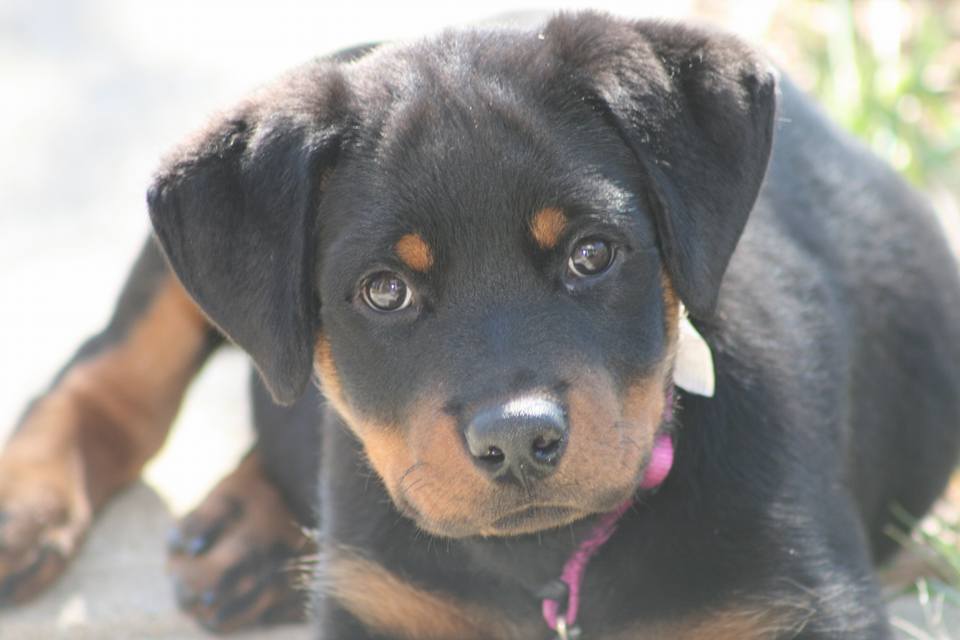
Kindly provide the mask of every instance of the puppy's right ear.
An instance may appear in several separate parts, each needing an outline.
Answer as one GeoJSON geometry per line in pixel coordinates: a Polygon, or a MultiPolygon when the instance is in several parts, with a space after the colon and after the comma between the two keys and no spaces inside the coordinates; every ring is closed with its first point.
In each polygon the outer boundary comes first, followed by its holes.
{"type": "Polygon", "coordinates": [[[311,376],[314,344],[319,328],[319,301],[316,287],[317,239],[321,185],[334,166],[350,121],[350,95],[344,78],[334,63],[317,62],[299,69],[252,97],[174,152],[162,165],[148,193],[148,205],[155,232],[172,267],[187,290],[215,325],[250,354],[276,401],[289,404],[301,394],[311,376]]]}

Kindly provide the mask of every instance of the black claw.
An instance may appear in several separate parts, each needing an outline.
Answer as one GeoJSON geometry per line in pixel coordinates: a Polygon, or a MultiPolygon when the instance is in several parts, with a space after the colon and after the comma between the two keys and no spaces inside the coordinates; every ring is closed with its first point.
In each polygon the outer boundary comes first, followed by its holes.
{"type": "Polygon", "coordinates": [[[198,516],[191,514],[178,526],[173,529],[168,536],[168,547],[170,551],[184,553],[195,557],[204,553],[210,549],[233,522],[237,521],[243,512],[243,504],[238,500],[231,500],[227,510],[221,517],[209,523],[198,522],[198,516]]]}
{"type": "Polygon", "coordinates": [[[212,530],[206,534],[201,534],[190,539],[186,544],[185,552],[190,555],[196,557],[206,552],[212,545],[215,539],[219,536],[221,530],[212,530]]]}
{"type": "Polygon", "coordinates": [[[170,553],[183,553],[195,557],[205,553],[212,545],[222,531],[222,527],[213,527],[209,531],[195,535],[189,536],[185,535],[181,529],[175,528],[170,531],[167,537],[167,547],[170,553]]]}
{"type": "Polygon", "coordinates": [[[174,591],[177,603],[181,608],[188,609],[195,605],[199,599],[198,595],[194,589],[178,576],[174,576],[173,581],[174,591]]]}
{"type": "Polygon", "coordinates": [[[179,527],[175,527],[167,534],[167,548],[170,553],[182,553],[195,557],[204,553],[212,546],[222,531],[223,527],[212,527],[208,531],[197,534],[185,534],[183,530],[179,527]]]}
{"type": "MultiPolygon", "coordinates": [[[[216,627],[221,627],[250,609],[271,589],[278,589],[294,594],[297,600],[295,606],[302,606],[300,599],[288,585],[290,577],[285,573],[290,560],[296,554],[285,545],[278,543],[267,552],[254,552],[238,563],[229,568],[220,579],[217,590],[221,597],[219,606],[210,622],[216,627]],[[252,577],[248,587],[240,591],[237,586],[247,582],[246,577],[252,577]]],[[[273,607],[291,604],[286,598],[273,607]]]]}
{"type": "Polygon", "coordinates": [[[200,601],[202,605],[206,607],[210,607],[214,605],[218,599],[218,590],[215,589],[211,589],[204,592],[200,597],[200,601]]]}
{"type": "Polygon", "coordinates": [[[275,572],[268,570],[258,576],[251,586],[243,592],[228,595],[222,604],[218,607],[214,616],[214,621],[217,626],[222,626],[245,612],[255,605],[265,591],[275,584],[275,572]]]}

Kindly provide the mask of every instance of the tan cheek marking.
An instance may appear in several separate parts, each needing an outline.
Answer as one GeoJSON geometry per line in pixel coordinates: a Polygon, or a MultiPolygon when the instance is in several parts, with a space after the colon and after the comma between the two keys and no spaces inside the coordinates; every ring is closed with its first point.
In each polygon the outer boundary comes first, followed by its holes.
{"type": "Polygon", "coordinates": [[[320,383],[321,389],[326,399],[346,420],[352,413],[347,404],[343,391],[339,373],[333,358],[330,342],[324,335],[320,334],[317,339],[314,355],[315,370],[320,383]]]}
{"type": "Polygon", "coordinates": [[[610,461],[620,459],[622,448],[618,432],[615,426],[617,401],[611,380],[607,376],[593,375],[581,377],[572,384],[568,396],[570,436],[566,451],[554,476],[554,481],[586,496],[590,496],[621,485],[622,468],[610,461]]]}
{"type": "Polygon", "coordinates": [[[394,502],[408,501],[428,520],[463,523],[475,517],[488,498],[487,484],[467,458],[453,419],[443,413],[439,398],[420,398],[412,409],[407,428],[374,422],[360,415],[350,407],[343,391],[329,341],[321,333],[315,349],[315,367],[325,396],[360,440],[370,465],[379,475],[394,502]]]}
{"type": "Polygon", "coordinates": [[[397,255],[404,264],[414,271],[421,272],[425,272],[430,269],[434,261],[432,252],[430,247],[420,234],[410,233],[401,237],[395,245],[394,249],[397,255]]]}
{"type": "Polygon", "coordinates": [[[470,458],[461,434],[455,420],[442,412],[442,402],[438,397],[418,401],[416,408],[411,414],[408,439],[419,460],[425,463],[424,471],[433,481],[414,484],[408,495],[423,513],[423,506],[429,507],[429,515],[435,519],[463,522],[473,519],[487,510],[492,496],[489,481],[476,467],[470,458]]]}
{"type": "Polygon", "coordinates": [[[531,232],[536,243],[542,250],[551,250],[556,246],[567,224],[567,217],[560,209],[549,207],[541,210],[534,214],[530,224],[531,232]]]}
{"type": "Polygon", "coordinates": [[[675,346],[678,337],[679,315],[679,300],[671,281],[665,271],[661,271],[661,285],[665,316],[664,320],[665,326],[665,332],[668,344],[672,350],[675,346]]]}
{"type": "Polygon", "coordinates": [[[664,318],[666,353],[651,373],[638,379],[629,386],[623,400],[623,415],[626,420],[642,422],[656,428],[659,424],[665,408],[665,390],[672,367],[677,345],[679,321],[679,301],[667,275],[661,271],[661,285],[664,304],[664,318]]]}
{"type": "Polygon", "coordinates": [[[555,475],[556,480],[586,496],[608,495],[612,491],[631,492],[642,462],[652,448],[655,431],[660,425],[665,404],[663,364],[653,374],[639,379],[619,398],[610,379],[596,374],[589,379],[577,380],[569,392],[571,434],[567,453],[555,475]]]}
{"type": "Polygon", "coordinates": [[[484,484],[470,464],[457,437],[456,427],[452,419],[443,415],[440,402],[427,399],[420,400],[412,413],[407,435],[397,426],[377,423],[357,415],[348,404],[343,392],[328,340],[322,336],[318,339],[315,355],[316,368],[325,396],[361,441],[371,466],[377,472],[394,501],[399,502],[401,496],[422,511],[423,515],[435,520],[446,519],[461,521],[473,515],[472,510],[485,496],[480,489],[484,484]],[[417,462],[421,467],[410,473],[429,474],[430,481],[420,483],[418,476],[408,476],[402,487],[398,483],[417,462]]]}
{"type": "Polygon", "coordinates": [[[318,338],[315,350],[315,368],[325,397],[344,420],[361,442],[371,465],[380,476],[392,498],[397,499],[396,479],[413,463],[413,454],[396,426],[380,424],[360,417],[350,406],[343,392],[339,373],[336,367],[329,341],[321,334],[318,338]]]}
{"type": "Polygon", "coordinates": [[[405,470],[415,464],[415,460],[409,447],[401,435],[393,428],[384,426],[364,428],[351,425],[360,437],[370,464],[383,480],[388,492],[395,501],[399,500],[398,483],[405,470]]]}
{"type": "Polygon", "coordinates": [[[645,445],[652,446],[653,430],[659,426],[665,409],[665,374],[662,365],[654,374],[639,379],[628,387],[623,399],[623,416],[626,422],[642,424],[648,426],[649,431],[644,433],[645,445]]]}
{"type": "Polygon", "coordinates": [[[431,524],[462,524],[475,518],[486,506],[488,484],[477,472],[467,458],[452,420],[443,418],[432,412],[424,412],[413,416],[403,432],[397,427],[389,425],[355,424],[350,425],[361,439],[370,464],[382,479],[394,502],[408,502],[426,519],[420,523],[429,529],[431,524]]]}
{"type": "Polygon", "coordinates": [[[478,606],[460,602],[441,594],[425,590],[401,579],[382,566],[347,550],[337,550],[327,557],[322,570],[321,589],[335,599],[340,605],[373,631],[387,636],[412,640],[461,640],[465,638],[485,638],[496,640],[536,636],[541,629],[537,625],[529,624],[522,628],[504,619],[503,614],[478,606]]]}

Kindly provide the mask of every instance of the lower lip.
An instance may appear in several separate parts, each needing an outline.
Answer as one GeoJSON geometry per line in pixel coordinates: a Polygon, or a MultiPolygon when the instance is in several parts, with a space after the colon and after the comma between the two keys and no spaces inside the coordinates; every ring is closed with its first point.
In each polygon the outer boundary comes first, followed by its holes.
{"type": "Polygon", "coordinates": [[[493,524],[494,529],[500,531],[507,531],[521,528],[526,529],[532,524],[537,524],[537,529],[544,529],[553,526],[557,526],[570,520],[577,510],[568,507],[552,506],[532,506],[499,518],[493,524]]]}

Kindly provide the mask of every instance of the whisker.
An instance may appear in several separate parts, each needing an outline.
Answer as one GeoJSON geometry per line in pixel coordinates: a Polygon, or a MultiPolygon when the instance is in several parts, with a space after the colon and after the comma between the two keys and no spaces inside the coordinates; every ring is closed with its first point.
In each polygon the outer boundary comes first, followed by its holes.
{"type": "Polygon", "coordinates": [[[422,461],[418,461],[413,464],[404,471],[401,475],[398,481],[398,486],[402,485],[405,478],[410,474],[419,468],[420,468],[426,464],[422,461]]]}

